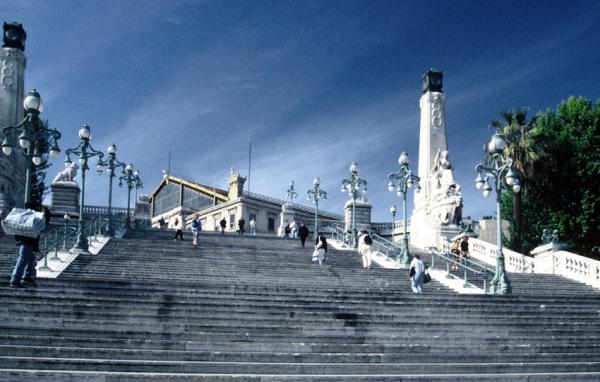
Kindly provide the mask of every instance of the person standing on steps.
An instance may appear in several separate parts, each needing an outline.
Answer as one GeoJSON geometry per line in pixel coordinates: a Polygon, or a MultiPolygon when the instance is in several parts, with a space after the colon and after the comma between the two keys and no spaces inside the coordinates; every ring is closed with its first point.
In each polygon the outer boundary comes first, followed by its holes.
{"type": "Polygon", "coordinates": [[[305,248],[305,242],[309,235],[309,231],[307,227],[303,224],[301,224],[298,230],[298,234],[301,242],[302,248],[305,248]]]}
{"type": "Polygon", "coordinates": [[[176,218],[175,223],[175,225],[176,231],[174,240],[176,241],[178,237],[183,241],[183,217],[181,220],[178,218],[176,218]]]}
{"type": "Polygon", "coordinates": [[[360,254],[362,258],[363,266],[364,269],[370,269],[372,264],[372,243],[373,243],[372,239],[368,233],[364,232],[359,239],[358,249],[360,254]]]}
{"type": "Polygon", "coordinates": [[[289,238],[290,236],[291,231],[290,226],[289,224],[284,227],[284,238],[289,238]]]}
{"type": "Polygon", "coordinates": [[[191,226],[193,237],[193,245],[197,247],[197,244],[199,233],[202,230],[201,223],[198,219],[198,217],[194,217],[192,221],[191,226]]]}
{"type": "Polygon", "coordinates": [[[245,220],[242,218],[238,220],[238,231],[239,235],[243,235],[245,231],[244,230],[245,220]]]}
{"type": "Polygon", "coordinates": [[[161,229],[165,229],[166,225],[166,223],[163,217],[161,217],[159,221],[159,228],[161,229]]]}
{"type": "Polygon", "coordinates": [[[466,265],[466,260],[469,254],[469,249],[468,236],[463,236],[460,242],[460,262],[466,265]]]}
{"type": "Polygon", "coordinates": [[[255,218],[252,218],[249,223],[250,230],[250,234],[253,236],[256,236],[256,222],[255,218]]]}
{"type": "Polygon", "coordinates": [[[221,233],[224,234],[227,223],[225,218],[224,217],[220,220],[219,224],[221,228],[221,233]]]}
{"type": "Polygon", "coordinates": [[[319,235],[315,243],[315,250],[317,251],[318,255],[318,259],[319,265],[322,265],[326,258],[327,249],[327,243],[326,239],[323,235],[319,235]]]}
{"type": "Polygon", "coordinates": [[[414,293],[423,293],[423,288],[425,272],[425,263],[421,260],[419,255],[414,254],[412,260],[410,264],[410,272],[411,286],[414,293]]]}
{"type": "Polygon", "coordinates": [[[298,225],[295,219],[290,223],[290,234],[292,239],[297,239],[298,237],[298,225]]]}

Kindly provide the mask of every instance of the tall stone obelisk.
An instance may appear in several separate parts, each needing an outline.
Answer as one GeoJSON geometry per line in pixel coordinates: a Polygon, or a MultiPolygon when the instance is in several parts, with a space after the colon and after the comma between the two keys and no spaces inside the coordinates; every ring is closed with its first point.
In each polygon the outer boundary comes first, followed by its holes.
{"type": "MultiPolygon", "coordinates": [[[[4,139],[1,129],[9,125],[13,126],[22,120],[24,111],[22,103],[24,98],[24,76],[26,64],[26,58],[24,53],[26,34],[21,24],[15,23],[3,23],[3,45],[0,51],[0,139],[4,139]]],[[[20,150],[14,150],[9,157],[0,153],[0,214],[5,215],[13,206],[22,206],[24,202],[25,174],[25,159],[20,150]]],[[[16,142],[13,136],[11,141],[16,142]]]]}
{"type": "Polygon", "coordinates": [[[445,106],[446,96],[442,90],[443,72],[430,69],[423,75],[423,94],[420,99],[420,107],[421,111],[418,174],[420,178],[421,191],[415,194],[415,207],[410,221],[411,244],[420,247],[435,246],[440,248],[444,237],[450,237],[460,232],[459,224],[462,217],[462,197],[459,186],[455,181],[449,157],[445,116],[445,106]]]}

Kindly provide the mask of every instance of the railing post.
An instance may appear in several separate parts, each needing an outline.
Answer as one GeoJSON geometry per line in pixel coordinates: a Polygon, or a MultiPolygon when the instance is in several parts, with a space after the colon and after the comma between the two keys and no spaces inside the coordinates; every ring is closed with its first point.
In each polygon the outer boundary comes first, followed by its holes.
{"type": "Polygon", "coordinates": [[[450,261],[447,261],[446,264],[446,268],[447,276],[449,279],[450,275],[450,261]]]}
{"type": "Polygon", "coordinates": [[[58,257],[58,229],[59,228],[55,229],[54,247],[54,251],[53,260],[57,260],[61,262],[63,260],[58,257]]]}
{"type": "MultiPolygon", "coordinates": [[[[44,257],[44,262],[42,266],[40,266],[39,270],[49,271],[53,271],[52,270],[48,265],[47,260],[48,256],[48,252],[46,250],[46,253],[44,257]]],[[[47,250],[47,238],[48,237],[44,236],[43,244],[43,248],[46,248],[47,250]]],[[[43,255],[43,252],[39,252],[42,253],[43,255]]]]}
{"type": "Polygon", "coordinates": [[[467,275],[467,270],[465,267],[464,272],[464,282],[463,287],[467,287],[468,286],[467,275]]]}

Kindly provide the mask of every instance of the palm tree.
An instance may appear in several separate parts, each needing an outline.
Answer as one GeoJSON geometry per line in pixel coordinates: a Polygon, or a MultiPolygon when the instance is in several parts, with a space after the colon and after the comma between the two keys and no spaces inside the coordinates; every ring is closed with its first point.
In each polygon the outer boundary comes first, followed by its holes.
{"type": "Polygon", "coordinates": [[[527,181],[533,174],[533,163],[537,160],[538,156],[534,148],[535,141],[532,132],[535,126],[536,116],[527,121],[527,114],[529,110],[527,107],[517,110],[509,109],[500,113],[505,123],[503,127],[501,123],[494,121],[492,123],[492,127],[500,127],[505,139],[507,146],[505,152],[505,156],[510,157],[513,161],[513,166],[520,173],[521,192],[517,193],[513,193],[513,227],[514,231],[513,246],[513,250],[517,252],[521,251],[522,202],[522,195],[526,187],[527,181]]]}

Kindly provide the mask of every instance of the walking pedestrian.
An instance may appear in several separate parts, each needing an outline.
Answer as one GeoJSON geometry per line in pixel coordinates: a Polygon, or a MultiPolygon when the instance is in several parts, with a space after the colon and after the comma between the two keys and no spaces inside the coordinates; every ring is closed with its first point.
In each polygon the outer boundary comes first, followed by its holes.
{"type": "Polygon", "coordinates": [[[256,222],[255,218],[252,218],[249,223],[250,230],[250,234],[253,236],[256,236],[256,222]]]}
{"type": "Polygon", "coordinates": [[[159,221],[159,228],[161,229],[165,229],[166,225],[166,223],[163,217],[161,217],[159,221]]]}
{"type": "Polygon", "coordinates": [[[290,234],[292,239],[297,239],[298,237],[298,225],[295,219],[290,223],[290,234]]]}
{"type": "Polygon", "coordinates": [[[197,244],[199,233],[202,229],[201,223],[196,216],[192,221],[191,226],[193,237],[193,245],[197,247],[197,244]]]}
{"type": "Polygon", "coordinates": [[[327,247],[327,243],[326,239],[323,235],[319,235],[316,240],[315,245],[315,249],[317,252],[317,259],[320,266],[325,261],[328,248],[327,247]]]}
{"type": "Polygon", "coordinates": [[[289,224],[284,227],[284,238],[289,238],[290,236],[291,230],[289,224]]]}
{"type": "Polygon", "coordinates": [[[176,217],[175,224],[176,231],[174,240],[177,241],[178,236],[183,242],[183,217],[180,221],[178,217],[177,219],[176,217]]]}
{"type": "Polygon", "coordinates": [[[309,231],[307,227],[303,224],[301,224],[298,231],[298,234],[301,242],[302,248],[305,248],[305,244],[306,240],[309,235],[309,231]]]}
{"type": "Polygon", "coordinates": [[[414,293],[422,293],[423,289],[425,269],[425,263],[421,260],[419,255],[414,254],[410,266],[410,272],[411,286],[414,293]]]}
{"type": "Polygon", "coordinates": [[[227,224],[226,220],[224,217],[220,220],[219,224],[221,228],[221,232],[223,235],[227,224]]]}
{"type": "Polygon", "coordinates": [[[372,239],[368,233],[364,232],[359,238],[358,250],[362,258],[363,266],[364,269],[370,269],[372,262],[372,243],[373,243],[372,239]]]}
{"type": "Polygon", "coordinates": [[[243,235],[245,231],[244,230],[245,220],[242,218],[238,220],[238,231],[239,235],[243,235]]]}

